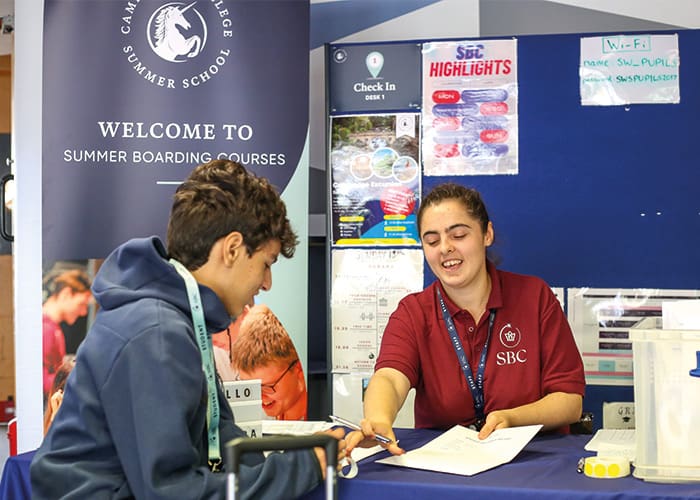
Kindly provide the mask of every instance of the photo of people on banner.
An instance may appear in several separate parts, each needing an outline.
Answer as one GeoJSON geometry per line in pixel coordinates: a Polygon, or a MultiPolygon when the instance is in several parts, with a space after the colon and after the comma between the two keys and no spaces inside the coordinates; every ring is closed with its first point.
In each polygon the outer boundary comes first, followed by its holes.
{"type": "MultiPolygon", "coordinates": [[[[276,315],[265,304],[251,304],[225,331],[212,335],[212,341],[217,371],[223,381],[260,379],[263,409],[268,419],[285,420],[306,420],[308,395],[302,364],[292,340],[276,315]]],[[[90,290],[92,279],[102,259],[85,261],[56,261],[45,270],[43,278],[42,334],[43,356],[43,398],[45,410],[48,414],[57,391],[54,379],[67,376],[62,374],[67,365],[72,366],[77,349],[87,333],[90,321],[94,316],[95,303],[90,290]]]]}
{"type": "Polygon", "coordinates": [[[264,304],[249,305],[228,329],[212,336],[216,366],[223,381],[246,380],[260,379],[263,409],[268,419],[283,420],[306,420],[308,395],[302,364],[292,340],[288,333],[276,315],[264,304]]]}
{"type": "Polygon", "coordinates": [[[91,281],[87,261],[57,261],[46,270],[43,276],[42,321],[43,371],[43,390],[44,404],[47,404],[55,378],[64,362],[75,354],[79,345],[85,337],[88,327],[88,314],[94,303],[90,289],[91,281]]]}

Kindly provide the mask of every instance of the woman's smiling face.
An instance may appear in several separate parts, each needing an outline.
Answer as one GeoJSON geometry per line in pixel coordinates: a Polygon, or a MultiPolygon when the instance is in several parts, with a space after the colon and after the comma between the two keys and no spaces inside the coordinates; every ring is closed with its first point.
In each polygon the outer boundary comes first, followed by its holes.
{"type": "Polygon", "coordinates": [[[430,268],[446,289],[459,289],[469,286],[480,273],[485,272],[486,260],[486,249],[493,243],[493,228],[489,221],[486,232],[482,230],[480,221],[471,215],[461,201],[456,199],[447,199],[428,207],[423,211],[420,224],[422,245],[426,260],[430,268]]]}

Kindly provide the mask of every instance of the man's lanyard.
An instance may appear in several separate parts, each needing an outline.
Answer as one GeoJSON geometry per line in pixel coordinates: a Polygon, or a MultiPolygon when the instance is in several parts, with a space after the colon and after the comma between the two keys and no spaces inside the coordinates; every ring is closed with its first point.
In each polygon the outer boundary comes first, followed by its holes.
{"type": "Polygon", "coordinates": [[[180,263],[174,259],[170,259],[170,263],[174,266],[185,282],[195,333],[201,356],[203,369],[207,381],[208,397],[207,417],[208,439],[208,461],[210,469],[214,472],[220,471],[222,461],[220,453],[219,440],[219,410],[216,375],[213,359],[213,348],[210,336],[207,333],[198,285],[191,273],[180,263]]]}
{"type": "Polygon", "coordinates": [[[487,337],[482,351],[478,367],[476,380],[474,379],[470,365],[465,353],[454,323],[448,311],[441,293],[439,287],[436,287],[437,294],[442,312],[443,318],[466,380],[470,388],[472,394],[476,419],[475,426],[478,431],[483,425],[485,420],[484,409],[485,406],[483,385],[485,367],[489,343],[495,321],[496,309],[490,308],[488,330],[487,337]]]}

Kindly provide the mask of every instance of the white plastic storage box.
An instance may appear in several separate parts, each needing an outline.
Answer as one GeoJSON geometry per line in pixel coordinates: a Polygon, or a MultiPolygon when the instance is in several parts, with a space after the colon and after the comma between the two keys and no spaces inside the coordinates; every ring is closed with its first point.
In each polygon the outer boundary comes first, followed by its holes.
{"type": "Polygon", "coordinates": [[[636,454],[633,473],[635,477],[654,482],[675,482],[700,481],[700,330],[660,330],[661,318],[647,318],[630,331],[633,348],[634,387],[636,430],[636,454]]]}

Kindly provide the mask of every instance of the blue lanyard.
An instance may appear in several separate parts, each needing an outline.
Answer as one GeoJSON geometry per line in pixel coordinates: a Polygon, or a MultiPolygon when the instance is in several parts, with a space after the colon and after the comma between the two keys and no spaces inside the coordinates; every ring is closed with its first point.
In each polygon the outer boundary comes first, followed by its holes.
{"type": "Polygon", "coordinates": [[[174,259],[170,259],[170,263],[174,266],[185,282],[195,333],[201,356],[204,375],[207,381],[208,397],[207,417],[208,439],[208,463],[213,472],[219,471],[222,462],[220,454],[219,439],[219,411],[216,374],[213,358],[213,348],[210,337],[207,333],[198,285],[191,273],[180,263],[174,259]]]}
{"type": "Polygon", "coordinates": [[[466,379],[472,394],[476,419],[475,425],[478,431],[483,425],[485,420],[484,411],[485,406],[483,385],[485,367],[489,343],[495,321],[496,309],[490,309],[488,329],[487,337],[482,351],[478,367],[476,380],[474,379],[470,365],[465,353],[454,323],[448,311],[439,288],[440,287],[436,287],[438,297],[443,317],[447,330],[466,379]]]}

